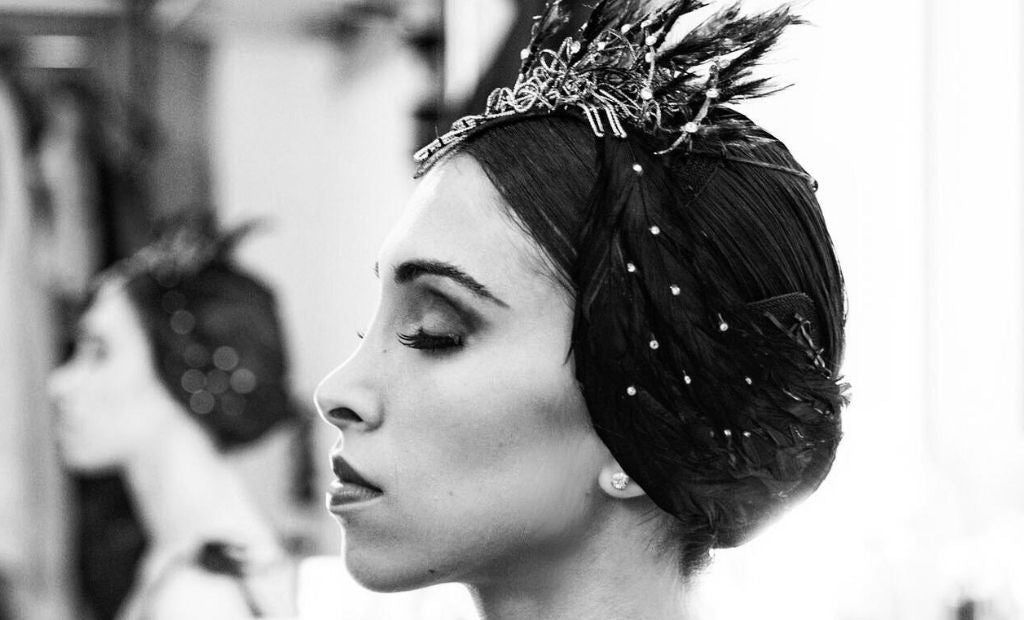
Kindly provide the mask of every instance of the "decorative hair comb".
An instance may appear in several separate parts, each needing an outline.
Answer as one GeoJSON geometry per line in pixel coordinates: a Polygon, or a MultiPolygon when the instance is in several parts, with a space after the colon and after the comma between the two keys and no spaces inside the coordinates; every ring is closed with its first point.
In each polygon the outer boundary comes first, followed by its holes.
{"type": "MultiPolygon", "coordinates": [[[[742,16],[738,2],[716,12],[685,33],[680,20],[709,5],[705,0],[674,2],[645,16],[638,14],[637,2],[625,0],[600,0],[576,37],[566,37],[556,49],[544,49],[544,44],[570,21],[563,0],[554,0],[535,20],[530,45],[521,51],[522,65],[515,85],[493,90],[482,113],[458,119],[449,131],[415,153],[414,161],[423,166],[439,153],[461,142],[482,125],[516,116],[571,111],[581,114],[597,137],[608,135],[624,139],[633,129],[661,139],[660,155],[691,148],[694,135],[717,140],[723,146],[733,142],[750,144],[761,139],[744,120],[723,116],[712,122],[708,114],[715,107],[776,92],[769,79],[754,77],[753,70],[787,27],[802,22],[786,5],[764,15],[742,16]]],[[[813,179],[801,170],[783,168],[813,183],[813,179]]],[[[764,162],[743,159],[744,163],[762,166],[764,162]]],[[[713,153],[724,159],[739,159],[722,153],[713,153]]]]}

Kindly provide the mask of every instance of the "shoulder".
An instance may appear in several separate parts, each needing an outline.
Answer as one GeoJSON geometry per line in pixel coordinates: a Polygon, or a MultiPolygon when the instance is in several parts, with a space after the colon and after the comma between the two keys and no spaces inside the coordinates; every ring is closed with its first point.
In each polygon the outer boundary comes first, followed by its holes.
{"type": "Polygon", "coordinates": [[[226,574],[213,572],[192,564],[183,564],[168,573],[161,582],[159,587],[154,593],[148,610],[154,620],[172,620],[186,618],[198,620],[213,619],[251,618],[252,614],[244,593],[236,577],[226,574]]]}

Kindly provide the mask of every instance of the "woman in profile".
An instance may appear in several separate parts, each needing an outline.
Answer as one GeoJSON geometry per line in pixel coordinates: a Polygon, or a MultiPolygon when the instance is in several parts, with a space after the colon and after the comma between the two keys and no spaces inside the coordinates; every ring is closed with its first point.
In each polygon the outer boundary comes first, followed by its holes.
{"type": "Polygon", "coordinates": [[[316,396],[321,414],[344,435],[332,457],[337,478],[328,492],[328,509],[345,525],[345,562],[356,579],[371,589],[390,592],[446,582],[466,583],[486,618],[677,618],[685,613],[687,584],[706,564],[713,549],[740,545],[783,510],[814,491],[831,467],[840,437],[844,387],[838,379],[844,339],[844,290],[840,269],[815,196],[816,185],[781,142],[727,105],[770,89],[750,71],[787,26],[798,21],[786,7],[764,15],[742,16],[734,6],[699,20],[700,1],[674,0],[647,14],[633,2],[600,2],[578,34],[545,47],[569,19],[556,1],[538,19],[517,83],[492,94],[483,113],[456,121],[453,130],[416,154],[423,175],[406,214],[379,253],[380,304],[358,352],[323,381],[316,396]]]}
{"type": "Polygon", "coordinates": [[[117,616],[122,619],[255,617],[293,613],[291,564],[268,520],[250,496],[225,452],[252,444],[277,426],[299,418],[288,397],[286,358],[273,294],[262,284],[233,265],[228,255],[243,231],[221,236],[206,225],[181,224],[131,258],[103,273],[79,325],[74,356],[51,375],[49,389],[58,411],[61,455],[69,467],[81,472],[121,470],[150,541],[130,595],[117,616]]]}

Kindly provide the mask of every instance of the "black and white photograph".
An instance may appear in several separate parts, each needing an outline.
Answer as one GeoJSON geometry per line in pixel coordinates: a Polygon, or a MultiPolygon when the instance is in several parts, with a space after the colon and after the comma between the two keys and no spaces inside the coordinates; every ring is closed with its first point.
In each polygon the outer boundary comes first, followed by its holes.
{"type": "Polygon", "coordinates": [[[0,620],[1024,620],[1024,4],[1008,0],[0,0],[0,620]]]}

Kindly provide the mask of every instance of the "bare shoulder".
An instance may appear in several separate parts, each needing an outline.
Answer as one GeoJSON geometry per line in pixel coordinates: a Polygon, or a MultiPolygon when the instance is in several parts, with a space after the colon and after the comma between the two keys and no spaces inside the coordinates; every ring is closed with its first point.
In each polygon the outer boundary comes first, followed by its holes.
{"type": "Polygon", "coordinates": [[[196,620],[217,619],[251,618],[252,614],[246,600],[244,592],[238,579],[229,575],[213,573],[196,566],[182,566],[168,574],[154,593],[150,608],[151,616],[154,620],[179,620],[187,618],[196,620]]]}

